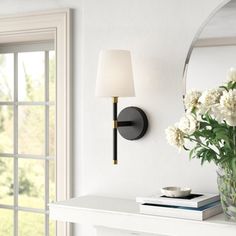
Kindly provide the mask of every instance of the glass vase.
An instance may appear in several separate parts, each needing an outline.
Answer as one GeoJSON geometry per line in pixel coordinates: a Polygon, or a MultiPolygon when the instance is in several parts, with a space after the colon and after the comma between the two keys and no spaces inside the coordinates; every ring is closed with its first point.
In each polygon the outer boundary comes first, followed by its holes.
{"type": "Polygon", "coordinates": [[[232,220],[236,221],[236,179],[235,175],[233,175],[232,171],[227,171],[223,169],[218,169],[217,172],[217,179],[218,187],[220,195],[223,211],[227,218],[232,220]]]}

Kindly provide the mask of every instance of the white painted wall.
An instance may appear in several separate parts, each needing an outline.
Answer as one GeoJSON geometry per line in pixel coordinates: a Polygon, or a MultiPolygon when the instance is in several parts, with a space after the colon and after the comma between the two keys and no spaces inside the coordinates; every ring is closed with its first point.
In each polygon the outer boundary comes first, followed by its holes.
{"type": "Polygon", "coordinates": [[[198,160],[189,162],[186,153],[180,154],[166,143],[164,129],[179,119],[183,111],[181,96],[182,85],[181,80],[183,65],[189,46],[199,26],[220,1],[146,1],[119,1],[103,0],[95,5],[95,1],[87,0],[84,4],[83,27],[84,38],[83,45],[84,54],[83,63],[83,80],[84,118],[83,122],[84,132],[83,139],[82,192],[95,194],[133,198],[141,194],[149,194],[158,190],[161,186],[172,185],[183,185],[190,186],[197,191],[216,191],[215,171],[211,166],[200,167],[198,160]],[[94,93],[98,52],[102,48],[130,48],[133,54],[134,69],[137,97],[128,99],[120,99],[120,108],[129,105],[138,105],[147,112],[150,122],[150,128],[148,133],[142,140],[130,142],[119,138],[119,166],[112,166],[112,148],[111,117],[112,109],[110,99],[94,98],[94,93]]]}
{"type": "MultiPolygon", "coordinates": [[[[189,161],[185,153],[179,153],[167,144],[164,132],[165,128],[179,119],[183,111],[181,98],[182,94],[182,74],[185,58],[192,40],[199,27],[207,17],[223,0],[112,0],[14,0],[0,1],[0,15],[65,7],[70,7],[74,9],[74,116],[75,126],[74,185],[75,195],[82,194],[94,194],[129,198],[133,198],[138,195],[149,194],[158,190],[161,186],[172,185],[190,186],[196,191],[207,191],[212,192],[216,191],[215,169],[208,165],[201,167],[199,161],[189,161]],[[126,99],[120,99],[120,108],[130,105],[139,106],[145,110],[149,118],[150,128],[146,136],[139,141],[131,142],[119,138],[119,166],[112,166],[112,132],[111,128],[112,108],[110,99],[95,98],[94,93],[98,53],[101,48],[123,48],[132,50],[137,97],[126,99]]],[[[82,236],[93,236],[87,230],[82,236]]]]}

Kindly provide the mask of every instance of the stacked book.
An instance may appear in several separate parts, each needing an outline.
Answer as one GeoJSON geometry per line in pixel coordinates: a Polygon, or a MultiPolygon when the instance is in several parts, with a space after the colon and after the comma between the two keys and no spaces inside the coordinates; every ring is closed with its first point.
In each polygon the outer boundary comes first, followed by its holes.
{"type": "Polygon", "coordinates": [[[193,194],[193,193],[185,197],[168,197],[164,195],[160,194],[155,195],[148,197],[137,197],[135,201],[139,203],[140,213],[159,216],[172,217],[186,219],[197,220],[201,221],[218,214],[222,212],[222,210],[220,202],[220,198],[218,194],[193,194]]]}

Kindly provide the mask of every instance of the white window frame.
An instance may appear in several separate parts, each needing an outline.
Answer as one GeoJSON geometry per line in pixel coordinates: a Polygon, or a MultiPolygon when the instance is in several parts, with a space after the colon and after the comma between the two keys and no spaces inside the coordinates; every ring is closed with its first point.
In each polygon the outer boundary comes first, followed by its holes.
{"type": "MultiPolygon", "coordinates": [[[[72,150],[72,136],[71,127],[72,123],[71,116],[71,103],[72,99],[71,88],[71,16],[70,9],[61,9],[59,10],[55,10],[40,12],[36,12],[25,14],[0,17],[0,44],[14,43],[18,43],[30,41],[37,41],[51,39],[52,35],[55,41],[56,61],[56,72],[57,78],[56,95],[56,128],[57,132],[56,137],[56,151],[57,155],[56,168],[56,197],[57,201],[66,200],[71,197],[71,190],[72,170],[71,166],[72,162],[71,158],[72,150]]],[[[67,236],[71,235],[71,226],[67,223],[57,223],[57,236],[67,236]]]]}

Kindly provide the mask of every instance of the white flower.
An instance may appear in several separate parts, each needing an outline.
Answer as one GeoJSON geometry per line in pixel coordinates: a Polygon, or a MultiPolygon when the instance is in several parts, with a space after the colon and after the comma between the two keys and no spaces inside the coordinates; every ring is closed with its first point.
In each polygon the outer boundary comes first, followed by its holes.
{"type": "Polygon", "coordinates": [[[201,104],[200,109],[200,113],[204,114],[205,113],[212,110],[213,107],[220,102],[220,97],[222,96],[223,90],[219,88],[217,89],[212,89],[204,91],[199,99],[199,101],[201,104]]]}
{"type": "Polygon", "coordinates": [[[194,108],[198,108],[199,106],[199,99],[201,95],[201,92],[193,90],[189,92],[185,95],[184,102],[185,107],[188,111],[192,111],[194,108]]]}
{"type": "Polygon", "coordinates": [[[234,68],[230,68],[229,72],[228,70],[228,76],[227,74],[228,81],[231,81],[236,82],[236,69],[234,68]]]}
{"type": "Polygon", "coordinates": [[[184,143],[184,133],[177,127],[175,126],[171,126],[166,129],[166,136],[167,140],[170,145],[175,146],[179,149],[181,149],[183,147],[184,143]]]}
{"type": "Polygon", "coordinates": [[[198,127],[198,122],[194,115],[193,115],[189,113],[190,114],[186,114],[184,117],[183,116],[180,120],[178,124],[178,128],[184,133],[190,135],[196,131],[198,127]]]}
{"type": "Polygon", "coordinates": [[[223,113],[222,115],[221,110],[222,110],[220,104],[218,104],[213,106],[212,105],[210,114],[218,123],[222,123],[224,119],[223,113]]]}
{"type": "Polygon", "coordinates": [[[232,126],[236,126],[236,91],[234,88],[233,90],[225,91],[224,91],[222,96],[220,100],[220,110],[222,117],[226,122],[228,125],[232,126]]]}
{"type": "Polygon", "coordinates": [[[220,98],[223,92],[223,90],[221,89],[211,89],[204,91],[199,99],[200,102],[206,106],[209,107],[216,104],[220,102],[220,98]]]}

